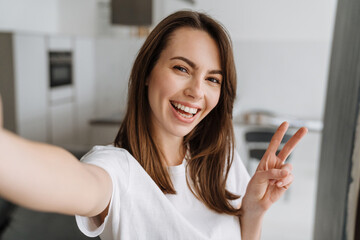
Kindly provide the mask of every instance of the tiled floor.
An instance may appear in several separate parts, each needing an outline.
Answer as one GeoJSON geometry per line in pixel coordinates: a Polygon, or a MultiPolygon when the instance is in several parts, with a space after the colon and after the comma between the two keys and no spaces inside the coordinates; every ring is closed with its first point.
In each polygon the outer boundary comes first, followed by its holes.
{"type": "Polygon", "coordinates": [[[321,133],[311,132],[297,145],[291,160],[294,168],[293,172],[295,179],[289,191],[287,196],[285,196],[272,206],[265,216],[263,224],[262,240],[311,240],[313,235],[313,227],[315,210],[317,178],[321,137],[321,133]]]}

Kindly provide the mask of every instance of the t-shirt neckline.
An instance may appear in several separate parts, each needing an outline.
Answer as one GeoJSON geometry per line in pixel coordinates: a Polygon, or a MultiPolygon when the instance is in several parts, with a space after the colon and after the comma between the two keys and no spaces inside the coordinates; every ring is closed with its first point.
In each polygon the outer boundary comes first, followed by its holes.
{"type": "Polygon", "coordinates": [[[168,167],[168,172],[173,175],[177,175],[182,174],[185,172],[186,159],[184,158],[181,164],[173,166],[168,166],[167,169],[168,167]]]}

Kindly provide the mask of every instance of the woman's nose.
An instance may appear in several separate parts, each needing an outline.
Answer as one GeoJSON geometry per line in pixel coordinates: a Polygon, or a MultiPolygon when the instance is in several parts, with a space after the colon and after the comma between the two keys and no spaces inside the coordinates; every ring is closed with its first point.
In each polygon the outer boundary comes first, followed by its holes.
{"type": "Polygon", "coordinates": [[[188,85],[187,86],[185,90],[185,95],[186,95],[196,100],[203,98],[204,94],[201,78],[199,77],[193,77],[195,78],[191,78],[188,85]]]}

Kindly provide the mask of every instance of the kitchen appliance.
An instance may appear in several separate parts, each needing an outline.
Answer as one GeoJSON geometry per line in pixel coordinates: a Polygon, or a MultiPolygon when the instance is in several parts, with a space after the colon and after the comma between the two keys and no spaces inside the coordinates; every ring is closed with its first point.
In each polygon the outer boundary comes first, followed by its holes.
{"type": "Polygon", "coordinates": [[[49,54],[49,80],[50,88],[67,85],[72,85],[73,81],[72,72],[72,52],[68,51],[50,51],[49,54]]]}

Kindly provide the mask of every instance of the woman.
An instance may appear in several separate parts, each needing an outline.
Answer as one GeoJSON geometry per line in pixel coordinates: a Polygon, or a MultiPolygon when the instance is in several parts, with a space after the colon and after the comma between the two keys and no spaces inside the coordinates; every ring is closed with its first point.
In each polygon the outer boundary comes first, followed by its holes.
{"type": "Polygon", "coordinates": [[[306,132],[302,127],[288,142],[276,157],[276,151],[288,127],[288,123],[283,123],[276,132],[254,176],[250,179],[234,147],[234,137],[232,125],[232,108],[236,93],[236,76],[230,39],[222,26],[205,14],[187,11],[171,14],[155,27],[140,50],[134,64],[130,78],[127,114],[112,146],[96,146],[78,162],[71,154],[57,147],[28,141],[1,129],[0,134],[0,194],[11,201],[33,209],[75,215],[80,230],[90,237],[100,235],[102,239],[241,239],[260,239],[262,219],[267,209],[280,198],[293,181],[291,164],[284,164],[285,159],[306,132]]]}

